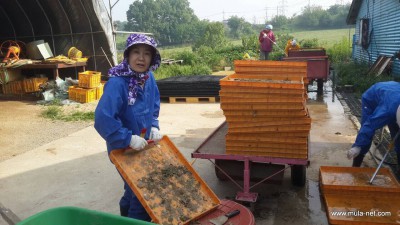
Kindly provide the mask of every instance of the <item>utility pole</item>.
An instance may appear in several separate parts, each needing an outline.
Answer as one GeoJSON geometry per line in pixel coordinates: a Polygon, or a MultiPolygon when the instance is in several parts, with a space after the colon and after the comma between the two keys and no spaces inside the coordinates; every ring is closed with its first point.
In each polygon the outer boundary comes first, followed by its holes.
{"type": "Polygon", "coordinates": [[[281,15],[285,16],[283,15],[285,15],[285,10],[286,4],[285,3],[286,1],[285,0],[281,0],[281,15]]]}

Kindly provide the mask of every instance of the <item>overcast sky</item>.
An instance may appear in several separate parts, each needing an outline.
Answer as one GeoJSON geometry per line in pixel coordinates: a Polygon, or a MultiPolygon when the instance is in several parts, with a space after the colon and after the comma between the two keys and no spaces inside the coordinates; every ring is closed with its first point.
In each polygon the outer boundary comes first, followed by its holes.
{"type": "MultiPolygon", "coordinates": [[[[300,14],[303,8],[309,4],[314,5],[321,6],[325,9],[329,8],[329,6],[336,4],[344,4],[351,3],[351,0],[189,0],[190,6],[194,11],[195,15],[200,19],[207,19],[211,21],[221,21],[235,15],[243,18],[250,23],[263,23],[266,19],[270,19],[278,14],[282,15],[283,14],[290,18],[294,14],[300,14]]],[[[129,8],[129,6],[135,0],[119,0],[117,4],[114,7],[112,12],[114,21],[118,20],[123,21],[127,21],[126,12],[129,8]]],[[[103,0],[108,8],[109,0],[103,0]]],[[[111,4],[115,4],[116,0],[111,0],[111,4]]]]}

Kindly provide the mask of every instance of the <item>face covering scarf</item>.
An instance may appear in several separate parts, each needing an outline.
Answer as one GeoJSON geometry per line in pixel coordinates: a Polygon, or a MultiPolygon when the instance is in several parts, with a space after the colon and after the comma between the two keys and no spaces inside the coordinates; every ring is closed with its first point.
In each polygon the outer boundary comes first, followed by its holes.
{"type": "Polygon", "coordinates": [[[114,77],[123,76],[130,77],[128,88],[128,105],[133,105],[135,102],[137,97],[137,93],[138,91],[149,77],[148,72],[149,74],[149,71],[142,73],[138,73],[130,69],[129,65],[128,64],[127,59],[124,59],[123,62],[109,70],[109,77],[114,77]]]}

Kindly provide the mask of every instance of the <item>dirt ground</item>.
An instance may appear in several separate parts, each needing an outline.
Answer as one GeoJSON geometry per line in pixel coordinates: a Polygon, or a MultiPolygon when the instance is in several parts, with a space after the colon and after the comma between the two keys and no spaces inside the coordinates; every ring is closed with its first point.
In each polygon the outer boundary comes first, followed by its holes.
{"type": "MultiPolygon", "coordinates": [[[[2,150],[0,156],[0,162],[11,158],[15,156],[36,148],[52,141],[66,136],[80,130],[93,124],[93,121],[80,122],[67,122],[43,118],[41,115],[46,106],[36,104],[36,101],[6,100],[0,100],[0,145],[2,150]]],[[[97,104],[97,102],[92,103],[62,106],[64,112],[75,111],[94,111],[97,104]]]]}

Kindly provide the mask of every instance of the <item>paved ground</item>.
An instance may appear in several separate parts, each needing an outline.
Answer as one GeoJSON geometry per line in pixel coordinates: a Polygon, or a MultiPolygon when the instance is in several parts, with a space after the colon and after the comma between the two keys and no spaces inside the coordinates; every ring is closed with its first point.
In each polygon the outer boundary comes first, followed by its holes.
{"type": "MultiPolygon", "coordinates": [[[[67,136],[37,147],[32,150],[0,162],[0,200],[3,205],[12,210],[22,219],[47,209],[67,205],[81,207],[115,214],[119,213],[118,202],[122,192],[122,181],[107,157],[104,141],[98,136],[92,125],[67,136]]],[[[258,200],[253,206],[257,224],[268,225],[305,224],[328,224],[324,207],[321,203],[318,182],[318,174],[320,165],[343,166],[348,166],[352,163],[344,156],[354,140],[356,132],[353,123],[349,120],[337,98],[329,91],[325,91],[323,97],[318,97],[312,92],[309,96],[308,107],[313,121],[309,145],[310,157],[310,165],[307,170],[307,181],[305,187],[301,188],[292,186],[290,182],[290,169],[285,174],[281,185],[262,184],[251,190],[260,194],[258,200]]],[[[192,161],[190,154],[208,137],[210,133],[224,121],[224,117],[218,103],[212,104],[167,104],[163,103],[161,107],[160,123],[163,132],[167,134],[188,160],[192,161]]],[[[216,178],[212,163],[203,159],[197,159],[193,166],[204,180],[220,198],[233,199],[238,188],[228,181],[221,181],[216,178]]],[[[365,166],[375,166],[368,156],[365,166]]]]}
{"type": "MultiPolygon", "coordinates": [[[[2,148],[0,156],[0,162],[11,158],[41,146],[52,141],[65,137],[84,128],[92,125],[93,121],[83,122],[67,122],[56,120],[45,119],[39,115],[44,111],[43,105],[37,105],[35,101],[5,100],[4,99],[0,101],[0,133],[0,145],[2,148]]],[[[95,102],[86,104],[70,105],[62,107],[65,113],[72,110],[87,111],[93,111],[96,106],[95,102]]]]}

